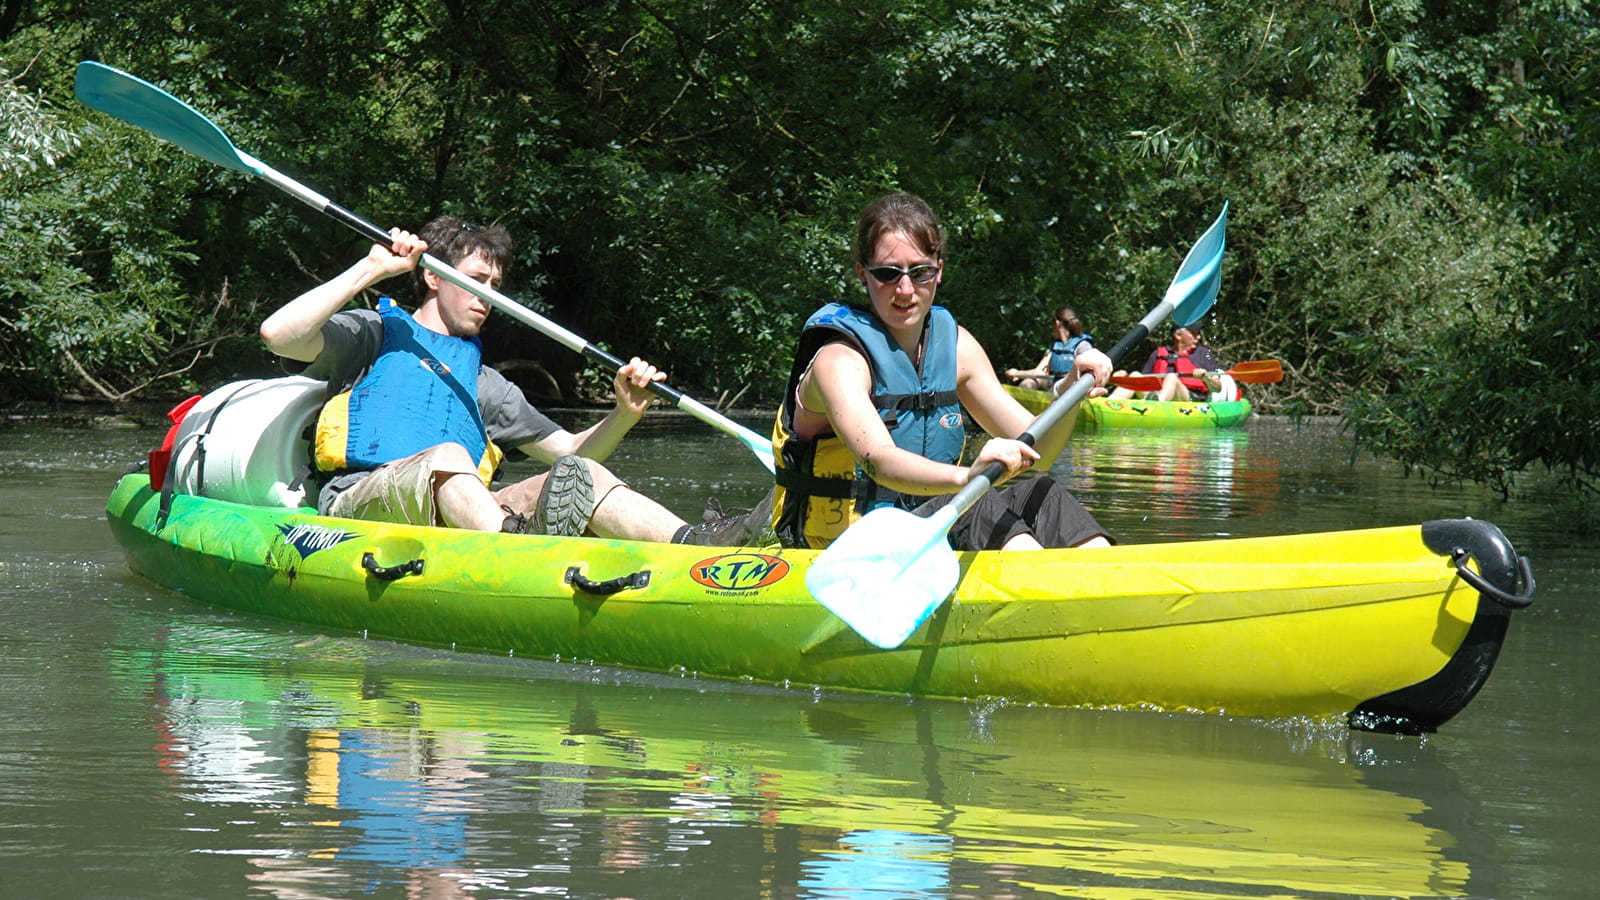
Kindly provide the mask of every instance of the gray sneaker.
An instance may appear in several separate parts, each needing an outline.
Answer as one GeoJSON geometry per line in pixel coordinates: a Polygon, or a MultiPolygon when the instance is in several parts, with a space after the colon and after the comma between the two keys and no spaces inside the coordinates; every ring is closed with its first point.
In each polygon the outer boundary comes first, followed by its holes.
{"type": "Polygon", "coordinates": [[[535,508],[535,531],[551,535],[582,536],[594,512],[595,504],[593,480],[586,461],[574,454],[557,458],[547,475],[535,508]]]}
{"type": "Polygon", "coordinates": [[[527,516],[513,511],[509,506],[503,505],[500,507],[506,514],[500,530],[502,533],[525,534],[533,533],[534,531],[531,521],[527,516]]]}
{"type": "Polygon", "coordinates": [[[731,514],[724,510],[716,498],[709,498],[701,523],[680,527],[672,542],[693,545],[732,547],[761,545],[776,542],[770,523],[774,494],[769,492],[754,508],[731,514]]]}

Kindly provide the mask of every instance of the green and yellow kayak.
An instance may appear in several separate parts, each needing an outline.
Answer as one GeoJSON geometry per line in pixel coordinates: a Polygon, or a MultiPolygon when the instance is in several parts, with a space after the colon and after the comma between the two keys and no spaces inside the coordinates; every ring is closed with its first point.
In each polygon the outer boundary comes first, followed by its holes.
{"type": "Polygon", "coordinates": [[[1222,428],[1243,425],[1250,416],[1251,405],[1248,399],[1218,402],[1155,401],[1098,397],[1085,400],[1079,415],[1084,425],[1105,428],[1222,428]]]}
{"type": "Polygon", "coordinates": [[[1047,391],[1024,388],[1008,384],[1003,384],[1004,389],[1028,410],[1036,415],[1041,414],[1054,398],[1053,394],[1047,391]]]}
{"type": "MultiPolygon", "coordinates": [[[[1234,401],[1208,402],[1158,401],[1097,397],[1085,399],[1080,405],[1079,420],[1082,425],[1102,428],[1219,428],[1241,426],[1248,420],[1252,409],[1249,400],[1244,398],[1234,401]]],[[[1041,413],[1053,398],[1050,392],[1026,389],[1006,384],[1006,390],[1034,414],[1041,413]]]]}
{"type": "Polygon", "coordinates": [[[1345,716],[1354,727],[1405,733],[1432,731],[1466,705],[1488,676],[1501,645],[1520,578],[1531,586],[1531,572],[1494,525],[1469,519],[1324,534],[1035,552],[960,553],[962,576],[955,594],[904,645],[890,650],[873,647],[808,596],[803,577],[819,553],[773,547],[710,548],[584,538],[491,534],[323,517],[306,508],[252,504],[152,489],[148,475],[122,477],[107,501],[108,520],[135,573],[204,603],[319,627],[461,650],[568,659],[656,671],[943,698],[992,697],[1052,705],[1188,710],[1248,716],[1345,716]]]}

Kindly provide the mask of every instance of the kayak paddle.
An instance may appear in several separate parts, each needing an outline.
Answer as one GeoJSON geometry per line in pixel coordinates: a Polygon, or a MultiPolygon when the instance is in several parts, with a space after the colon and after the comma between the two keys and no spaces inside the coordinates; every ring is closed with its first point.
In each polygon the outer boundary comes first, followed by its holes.
{"type": "MultiPolygon", "coordinates": [[[[895,507],[876,508],[851,525],[820,554],[807,571],[806,584],[813,597],[871,643],[880,648],[898,648],[954,590],[960,578],[960,564],[946,537],[954,522],[1004,473],[1004,465],[995,461],[945,504],[926,518],[895,507]]],[[[1212,306],[1219,291],[1227,209],[1227,203],[1217,218],[1190,251],[1160,302],[1107,353],[1114,365],[1170,315],[1183,325],[1196,321],[1212,306]]],[[[1030,445],[1057,425],[1093,388],[1094,377],[1085,372],[1029,425],[1018,439],[1030,445]]]]}
{"type": "Polygon", "coordinates": [[[1282,382],[1284,375],[1281,362],[1277,360],[1258,360],[1239,363],[1225,371],[1237,381],[1244,383],[1252,383],[1261,384],[1282,382]]]}
{"type": "MultiPolygon", "coordinates": [[[[1283,381],[1283,372],[1281,364],[1278,360],[1259,360],[1240,363],[1224,372],[1239,382],[1257,384],[1276,383],[1283,381]]],[[[1141,374],[1115,376],[1110,380],[1114,386],[1126,388],[1137,391],[1156,391],[1162,387],[1163,375],[1141,374]]]]}
{"type": "MultiPolygon", "coordinates": [[[[75,95],[80,102],[145,130],[215,164],[258,177],[379,244],[393,247],[387,231],[279,172],[236,147],[217,125],[191,106],[158,87],[125,72],[94,61],[83,61],[77,66],[75,95]]],[[[450,265],[426,253],[420,260],[423,268],[472,293],[571,350],[614,370],[625,364],[621,359],[482,283],[465,276],[450,265]]],[[[650,384],[652,393],[744,443],[770,472],[776,469],[770,440],[665,384],[658,382],[650,384]]]]}

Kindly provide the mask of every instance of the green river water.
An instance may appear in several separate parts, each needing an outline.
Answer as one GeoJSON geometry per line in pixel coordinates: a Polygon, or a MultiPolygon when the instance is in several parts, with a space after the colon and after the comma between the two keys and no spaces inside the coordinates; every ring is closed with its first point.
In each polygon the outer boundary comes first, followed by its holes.
{"type": "MultiPolygon", "coordinates": [[[[1600,537],[1574,532],[1540,495],[1505,502],[1475,486],[1434,487],[1351,450],[1335,428],[1258,419],[1237,433],[1081,433],[1053,469],[1124,542],[1323,531],[1469,515],[1494,521],[1533,562],[1539,585],[1534,605],[1515,615],[1501,660],[1481,695],[1437,734],[1413,739],[1358,733],[1327,723],[876,698],[631,672],[563,661],[472,656],[360,639],[217,611],[131,576],[104,520],[103,502],[115,479],[160,438],[159,430],[31,419],[0,424],[0,683],[8,719],[0,735],[0,896],[19,897],[1105,898],[1588,898],[1600,891],[1597,726],[1600,537]]],[[[713,494],[734,505],[756,499],[766,474],[738,444],[696,423],[655,414],[619,450],[614,469],[684,514],[713,494]]]]}

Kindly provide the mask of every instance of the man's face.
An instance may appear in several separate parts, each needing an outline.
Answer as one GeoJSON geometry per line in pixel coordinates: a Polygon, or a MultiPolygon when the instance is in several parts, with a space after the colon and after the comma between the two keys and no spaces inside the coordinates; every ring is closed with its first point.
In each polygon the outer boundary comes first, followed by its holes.
{"type": "MultiPolygon", "coordinates": [[[[436,287],[438,313],[449,335],[461,337],[478,336],[489,313],[490,305],[475,294],[443,279],[430,272],[426,274],[430,287],[436,287]]],[[[474,254],[454,264],[454,268],[469,278],[497,290],[501,280],[500,270],[483,254],[474,254]]]]}

